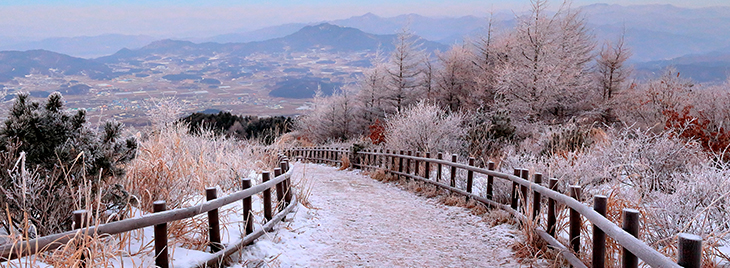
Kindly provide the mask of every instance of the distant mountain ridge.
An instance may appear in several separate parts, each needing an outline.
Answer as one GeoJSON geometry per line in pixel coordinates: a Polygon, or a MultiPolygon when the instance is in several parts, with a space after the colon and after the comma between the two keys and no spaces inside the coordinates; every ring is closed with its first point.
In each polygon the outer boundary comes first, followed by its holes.
{"type": "MultiPolygon", "coordinates": [[[[125,73],[115,73],[106,64],[151,57],[160,54],[175,55],[181,57],[198,57],[204,61],[218,54],[228,54],[235,56],[244,57],[256,53],[306,52],[312,49],[326,49],[337,52],[351,52],[380,49],[385,52],[392,50],[396,35],[379,35],[366,33],[358,29],[324,23],[316,26],[306,26],[294,33],[284,37],[264,41],[244,43],[229,43],[223,44],[210,42],[202,43],[197,43],[181,40],[158,40],[138,49],[122,49],[111,55],[98,58],[93,60],[83,59],[45,50],[15,51],[0,52],[0,82],[9,81],[16,77],[20,77],[34,73],[47,75],[60,74],[69,75],[84,74],[94,79],[108,79],[125,73]]],[[[429,51],[440,50],[445,51],[449,47],[442,44],[422,39],[422,47],[429,51]]]]}
{"type": "Polygon", "coordinates": [[[30,74],[40,74],[52,76],[55,74],[62,75],[73,75],[84,74],[93,79],[109,79],[112,75],[112,70],[104,64],[95,61],[79,58],[44,50],[31,50],[29,51],[4,51],[0,52],[0,82],[4,82],[9,81],[16,77],[21,77],[30,74]]]}
{"type": "Polygon", "coordinates": [[[123,47],[132,48],[139,48],[158,39],[150,36],[138,35],[106,34],[107,35],[91,36],[67,37],[48,38],[38,41],[6,43],[5,45],[0,45],[0,50],[34,50],[38,49],[52,51],[77,57],[90,58],[98,57],[114,53],[123,47]]]}
{"type": "MultiPolygon", "coordinates": [[[[326,23],[313,26],[306,26],[294,33],[284,37],[267,40],[244,43],[227,43],[223,44],[211,42],[201,43],[194,43],[189,41],[173,40],[160,40],[136,50],[123,49],[112,55],[96,59],[101,62],[110,63],[126,59],[143,57],[147,55],[158,54],[173,54],[191,56],[212,56],[216,54],[225,53],[242,57],[257,53],[305,52],[315,48],[320,49],[329,49],[333,51],[346,52],[381,49],[386,52],[392,50],[396,35],[379,35],[367,33],[355,28],[338,26],[326,23]]],[[[429,51],[440,50],[445,51],[449,47],[442,44],[422,39],[424,49],[429,51]]]]}

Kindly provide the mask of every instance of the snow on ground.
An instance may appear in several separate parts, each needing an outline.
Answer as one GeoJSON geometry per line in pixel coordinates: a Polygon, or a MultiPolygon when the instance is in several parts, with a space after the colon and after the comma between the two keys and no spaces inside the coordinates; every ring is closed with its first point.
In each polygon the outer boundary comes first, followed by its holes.
{"type": "Polygon", "coordinates": [[[466,209],[439,204],[436,200],[423,198],[402,190],[391,184],[382,183],[362,175],[357,171],[339,171],[334,168],[321,165],[296,163],[294,167],[294,182],[304,181],[312,186],[311,194],[308,198],[312,208],[306,208],[300,204],[296,211],[277,227],[277,232],[259,240],[253,245],[246,248],[239,257],[242,263],[234,267],[246,267],[264,265],[275,267],[352,267],[356,266],[377,267],[516,267],[520,265],[514,258],[510,248],[519,233],[514,227],[506,224],[492,227],[480,217],[472,215],[466,209]]]}

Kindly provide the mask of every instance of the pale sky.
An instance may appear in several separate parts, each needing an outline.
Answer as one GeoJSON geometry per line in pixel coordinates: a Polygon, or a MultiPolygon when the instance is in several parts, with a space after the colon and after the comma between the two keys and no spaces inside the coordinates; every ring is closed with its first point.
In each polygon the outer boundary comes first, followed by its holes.
{"type": "MultiPolygon", "coordinates": [[[[267,26],[296,22],[313,22],[338,19],[361,15],[370,12],[386,17],[410,13],[415,13],[427,16],[442,16],[455,17],[467,15],[484,16],[491,11],[518,12],[527,10],[530,0],[502,0],[482,1],[470,0],[454,1],[410,0],[404,1],[382,0],[319,0],[315,1],[291,0],[92,0],[0,0],[0,43],[3,37],[28,37],[32,38],[61,37],[114,33],[151,35],[157,37],[200,37],[245,30],[252,30],[267,26]]],[[[573,7],[597,3],[603,3],[627,5],[648,4],[671,4],[677,6],[694,8],[716,6],[730,6],[730,0],[602,0],[573,0],[573,7]]],[[[553,5],[559,4],[559,0],[552,0],[553,5]]]]}

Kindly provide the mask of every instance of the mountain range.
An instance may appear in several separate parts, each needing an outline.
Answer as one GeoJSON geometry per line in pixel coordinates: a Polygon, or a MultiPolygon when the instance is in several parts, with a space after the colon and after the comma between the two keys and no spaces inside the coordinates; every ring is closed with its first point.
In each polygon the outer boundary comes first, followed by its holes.
{"type": "MultiPolygon", "coordinates": [[[[358,29],[349,27],[343,27],[327,23],[323,23],[315,26],[305,26],[297,31],[284,37],[276,38],[263,41],[256,41],[244,43],[218,43],[214,42],[196,43],[188,41],[172,40],[159,40],[136,50],[123,49],[112,55],[95,59],[100,62],[110,63],[157,54],[174,54],[178,56],[212,56],[218,54],[225,54],[242,57],[248,56],[254,53],[262,53],[305,52],[314,49],[326,49],[339,52],[350,52],[381,49],[384,53],[394,49],[395,34],[381,35],[366,33],[358,29]]],[[[439,43],[421,39],[422,48],[428,51],[447,50],[448,46],[439,43]]]]}
{"type": "MultiPolygon", "coordinates": [[[[313,26],[306,26],[287,36],[268,40],[243,43],[227,43],[223,44],[211,42],[199,43],[177,40],[159,40],[137,49],[130,49],[124,48],[111,55],[92,59],[83,59],[45,50],[13,51],[0,52],[0,82],[6,82],[14,78],[36,73],[47,75],[69,75],[84,74],[94,79],[108,79],[126,73],[122,72],[114,72],[107,64],[123,62],[129,62],[161,55],[173,55],[177,58],[197,58],[196,60],[206,61],[210,57],[218,55],[225,55],[229,57],[245,57],[255,53],[273,54],[295,52],[306,52],[314,49],[335,52],[351,52],[380,50],[386,53],[394,49],[394,41],[397,35],[379,35],[366,33],[358,29],[324,23],[313,26]]],[[[439,43],[420,39],[422,48],[428,51],[440,50],[445,51],[449,47],[439,43]]]]}
{"type": "MultiPolygon", "coordinates": [[[[160,40],[147,36],[109,35],[89,37],[55,38],[38,41],[11,42],[0,46],[0,50],[6,49],[27,50],[44,49],[74,56],[90,58],[103,55],[111,55],[99,58],[98,62],[109,62],[155,52],[209,55],[222,52],[242,56],[257,52],[274,53],[287,50],[299,51],[318,46],[329,47],[344,51],[376,47],[379,43],[385,51],[392,46],[393,33],[407,25],[418,35],[427,40],[424,45],[429,50],[446,50],[448,46],[482,34],[488,22],[487,18],[471,16],[448,18],[434,18],[411,14],[387,18],[368,13],[363,15],[322,23],[294,23],[268,27],[253,31],[239,32],[209,37],[186,38],[175,40],[160,40]],[[335,30],[334,25],[347,27],[335,30]],[[323,27],[318,30],[313,27],[323,27]]],[[[606,41],[613,41],[625,33],[626,44],[634,53],[630,60],[642,77],[654,75],[668,66],[674,66],[682,73],[700,82],[716,82],[726,80],[730,67],[730,35],[726,28],[730,27],[730,7],[696,8],[682,8],[670,5],[634,5],[628,6],[601,4],[595,4],[580,7],[588,27],[595,34],[599,48],[606,41]]],[[[524,15],[505,12],[498,12],[492,15],[493,24],[497,29],[513,27],[517,17],[524,15]]]]}

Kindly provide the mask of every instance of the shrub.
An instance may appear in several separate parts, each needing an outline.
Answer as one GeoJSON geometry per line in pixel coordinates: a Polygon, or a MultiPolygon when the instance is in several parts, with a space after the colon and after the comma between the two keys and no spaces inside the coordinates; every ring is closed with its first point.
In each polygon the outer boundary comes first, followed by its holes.
{"type": "MultiPolygon", "coordinates": [[[[1,204],[7,204],[8,217],[15,221],[23,219],[25,214],[38,230],[39,236],[69,229],[71,221],[69,210],[80,209],[83,203],[78,191],[85,186],[92,190],[92,198],[110,177],[118,177],[124,173],[123,164],[131,160],[136,154],[137,144],[134,138],[120,139],[122,124],[114,122],[106,122],[101,131],[90,128],[87,123],[85,110],[79,110],[73,114],[64,110],[62,95],[56,92],[50,95],[45,104],[29,100],[29,94],[19,94],[10,110],[9,116],[0,129],[0,149],[4,172],[0,176],[1,204]],[[35,199],[31,196],[43,197],[35,199]],[[24,189],[18,192],[19,187],[24,189]]],[[[18,222],[9,223],[2,222],[7,232],[17,226],[18,222]]]]}
{"type": "Polygon", "coordinates": [[[507,111],[501,111],[491,114],[486,113],[479,109],[467,118],[467,131],[466,140],[468,144],[468,154],[483,162],[492,157],[498,157],[503,148],[507,144],[512,143],[515,139],[516,128],[512,124],[507,111]]]}
{"type": "Polygon", "coordinates": [[[663,111],[666,118],[665,129],[674,132],[679,137],[684,139],[697,141],[705,151],[713,153],[718,156],[720,161],[726,161],[730,160],[730,152],[726,151],[730,148],[730,132],[725,130],[725,128],[714,124],[702,111],[695,115],[689,114],[694,106],[685,106],[680,113],[672,109],[663,111]]]}
{"type": "Polygon", "coordinates": [[[414,106],[396,115],[386,122],[385,133],[388,148],[399,150],[415,150],[425,152],[437,152],[439,151],[457,153],[463,153],[466,148],[465,143],[463,139],[466,133],[463,126],[464,116],[458,113],[447,113],[438,106],[424,102],[420,102],[414,106]]]}

